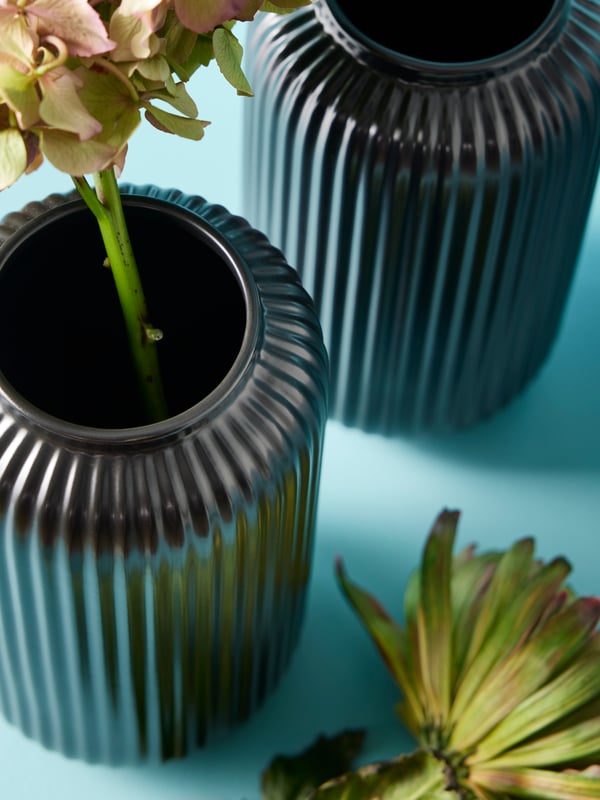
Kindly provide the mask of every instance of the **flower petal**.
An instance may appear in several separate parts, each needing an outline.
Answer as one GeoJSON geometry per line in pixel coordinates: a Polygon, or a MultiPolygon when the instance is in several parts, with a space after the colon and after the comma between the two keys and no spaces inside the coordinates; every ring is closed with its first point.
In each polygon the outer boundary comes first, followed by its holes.
{"type": "MultiPolygon", "coordinates": [[[[523,701],[495,727],[487,737],[479,744],[476,752],[470,759],[470,763],[477,763],[489,760],[510,749],[506,756],[512,761],[516,744],[558,722],[557,735],[566,734],[560,721],[564,719],[564,724],[569,725],[571,712],[581,709],[580,717],[585,717],[587,711],[591,717],[598,713],[592,701],[600,697],[600,680],[598,636],[596,636],[581,655],[561,673],[523,701]]],[[[600,732],[599,730],[598,748],[600,749],[600,732]]],[[[517,750],[523,753],[523,746],[517,750]]],[[[530,764],[538,763],[530,760],[530,764]]]]}
{"type": "Polygon", "coordinates": [[[109,26],[109,33],[111,38],[117,45],[110,58],[116,62],[146,59],[157,54],[161,44],[155,32],[164,24],[166,16],[168,4],[167,0],[122,0],[112,15],[109,26]]]}
{"type": "Polygon", "coordinates": [[[263,9],[271,11],[271,7],[274,7],[278,9],[282,12],[289,11],[305,6],[310,5],[312,0],[268,0],[262,4],[263,9]]]}
{"type": "Polygon", "coordinates": [[[43,97],[40,103],[40,116],[45,124],[55,129],[75,133],[82,140],[88,140],[102,131],[102,125],[87,111],[78,94],[81,83],[72,71],[65,68],[56,68],[40,78],[39,82],[42,90],[43,97]]]}
{"type": "Polygon", "coordinates": [[[516,798],[526,798],[530,800],[598,800],[600,796],[600,778],[590,772],[586,773],[568,770],[557,772],[546,770],[522,768],[513,770],[489,769],[482,767],[473,777],[473,781],[477,786],[481,785],[488,788],[496,794],[502,792],[516,798]]]}
{"type": "Polygon", "coordinates": [[[47,130],[40,131],[41,149],[44,155],[55,167],[61,171],[74,176],[80,176],[100,171],[109,167],[117,154],[114,148],[102,142],[94,140],[82,141],[74,134],[61,131],[47,130]]]}
{"type": "Polygon", "coordinates": [[[451,585],[452,555],[459,515],[456,511],[444,511],[437,519],[427,540],[423,554],[420,579],[420,599],[416,629],[419,646],[420,661],[418,668],[427,691],[430,721],[448,719],[451,700],[452,632],[451,585]]]}
{"type": "Polygon", "coordinates": [[[34,126],[39,120],[39,112],[40,100],[36,88],[35,82],[30,75],[24,74],[10,65],[0,63],[0,101],[4,102],[15,114],[20,128],[26,130],[34,126]]]}
{"type": "Polygon", "coordinates": [[[204,0],[200,2],[196,0],[174,0],[174,7],[177,17],[186,27],[198,33],[207,33],[213,30],[219,25],[226,21],[235,19],[243,12],[248,0],[204,0]]]}
{"type": "Polygon", "coordinates": [[[336,568],[338,581],[342,590],[377,647],[387,667],[402,691],[408,708],[405,721],[415,726],[413,732],[417,733],[423,721],[423,695],[420,677],[410,670],[406,657],[407,641],[406,633],[388,614],[375,597],[363,590],[347,578],[342,562],[338,560],[336,568]]]}
{"type": "Polygon", "coordinates": [[[103,130],[94,138],[109,145],[116,152],[120,153],[140,123],[141,117],[137,102],[130,95],[123,83],[111,73],[87,70],[81,68],[77,72],[83,83],[79,95],[86,108],[94,118],[100,122],[103,130]]]}
{"type": "Polygon", "coordinates": [[[35,16],[39,22],[38,31],[41,37],[51,34],[63,40],[67,46],[69,54],[73,56],[91,56],[107,52],[113,49],[115,45],[109,38],[105,27],[99,15],[86,0],[34,0],[26,4],[26,13],[35,16]]]}
{"type": "Polygon", "coordinates": [[[480,691],[482,685],[493,679],[494,674],[503,670],[503,666],[528,638],[560,590],[564,580],[571,570],[570,564],[564,558],[557,558],[537,570],[529,579],[514,587],[514,591],[510,600],[497,620],[497,625],[488,636],[464,673],[457,687],[451,714],[451,722],[456,724],[456,728],[469,728],[471,717],[481,718],[479,707],[474,705],[473,701],[480,691]]]}
{"type": "Polygon", "coordinates": [[[14,7],[4,8],[0,6],[0,37],[2,42],[1,57],[3,61],[14,59],[29,66],[33,65],[36,51],[39,45],[39,40],[35,32],[28,26],[24,17],[14,13],[14,7]]]}
{"type": "Polygon", "coordinates": [[[503,755],[495,759],[486,761],[485,766],[490,767],[512,768],[529,766],[534,767],[548,767],[553,768],[566,763],[594,763],[600,759],[600,716],[580,723],[567,730],[563,730],[535,739],[521,747],[513,748],[503,755]]]}
{"type": "Polygon", "coordinates": [[[5,130],[0,131],[0,191],[10,186],[26,171],[27,165],[27,149],[21,133],[18,129],[9,128],[5,130]]]}
{"type": "Polygon", "coordinates": [[[452,732],[451,742],[453,747],[465,752],[480,741],[508,714],[561,670],[566,668],[572,659],[579,658],[590,640],[600,617],[600,598],[582,597],[575,600],[563,610],[548,619],[545,625],[507,658],[499,662],[480,685],[470,707],[460,716],[455,716],[456,722],[452,732]]]}

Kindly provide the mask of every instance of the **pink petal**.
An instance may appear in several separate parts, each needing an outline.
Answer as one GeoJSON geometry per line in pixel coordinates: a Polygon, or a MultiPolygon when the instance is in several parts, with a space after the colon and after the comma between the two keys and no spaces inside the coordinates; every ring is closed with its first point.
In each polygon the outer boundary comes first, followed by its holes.
{"type": "Polygon", "coordinates": [[[0,38],[2,42],[2,59],[14,58],[30,66],[34,61],[34,55],[39,45],[39,41],[35,31],[31,30],[22,17],[14,13],[14,8],[10,9],[0,6],[0,38]]]}
{"type": "Polygon", "coordinates": [[[114,148],[95,140],[79,141],[75,135],[61,131],[53,130],[40,130],[41,149],[44,155],[53,166],[59,170],[68,174],[78,176],[99,171],[108,167],[111,163],[116,154],[114,148]]]}
{"type": "Polygon", "coordinates": [[[39,107],[40,115],[45,123],[56,130],[69,132],[77,135],[81,141],[87,140],[101,132],[102,126],[94,117],[90,115],[78,96],[77,91],[81,84],[74,74],[70,70],[59,68],[40,78],[39,82],[42,89],[43,97],[39,107]]]}
{"type": "Polygon", "coordinates": [[[243,12],[247,4],[247,0],[204,0],[200,2],[196,0],[174,0],[175,13],[184,26],[195,32],[202,33],[210,32],[216,27],[226,21],[234,19],[243,12]]]}
{"type": "Polygon", "coordinates": [[[38,32],[42,38],[49,35],[55,36],[64,41],[67,46],[69,55],[86,57],[107,52],[113,49],[115,45],[109,38],[105,27],[99,15],[86,0],[34,0],[26,4],[26,13],[34,16],[39,20],[38,32]]]}
{"type": "Polygon", "coordinates": [[[168,0],[123,0],[111,17],[109,31],[111,38],[117,44],[112,56],[113,61],[132,61],[149,58],[155,54],[158,48],[158,40],[154,33],[164,24],[168,7],[168,0]]]}

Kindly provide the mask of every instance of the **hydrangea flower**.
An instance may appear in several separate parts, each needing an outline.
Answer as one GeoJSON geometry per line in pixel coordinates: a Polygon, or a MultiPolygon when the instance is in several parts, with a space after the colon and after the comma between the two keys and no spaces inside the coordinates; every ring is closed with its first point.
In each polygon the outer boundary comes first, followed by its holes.
{"type": "Polygon", "coordinates": [[[0,0],[0,192],[47,160],[59,170],[73,176],[75,185],[98,221],[126,323],[133,362],[150,422],[168,416],[155,346],[162,334],[148,322],[148,312],[129,238],[116,180],[123,169],[130,139],[143,117],[159,130],[194,140],[202,139],[207,121],[199,119],[197,107],[185,86],[197,69],[215,60],[227,81],[242,95],[253,94],[241,68],[242,48],[232,30],[235,20],[251,20],[259,9],[281,11],[304,5],[311,0],[108,0],[0,0]],[[94,175],[94,189],[88,184],[86,175],[94,175]]]}
{"type": "MultiPolygon", "coordinates": [[[[230,27],[235,20],[250,20],[265,3],[261,0],[126,0],[96,6],[86,0],[0,0],[0,190],[10,186],[23,174],[36,169],[46,157],[60,170],[76,177],[123,165],[128,141],[143,115],[158,129],[188,138],[201,139],[207,122],[198,119],[198,109],[184,86],[196,69],[216,58],[226,78],[242,94],[252,94],[241,68],[242,50],[230,27]],[[174,110],[166,111],[161,103],[167,103],[174,110]]],[[[272,8],[292,8],[305,4],[305,0],[277,0],[272,8]]]]}

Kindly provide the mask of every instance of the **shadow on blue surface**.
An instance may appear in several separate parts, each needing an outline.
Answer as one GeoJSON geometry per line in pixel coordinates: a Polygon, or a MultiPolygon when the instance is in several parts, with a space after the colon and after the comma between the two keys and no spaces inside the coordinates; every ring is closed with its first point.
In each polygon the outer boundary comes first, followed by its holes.
{"type": "Polygon", "coordinates": [[[573,470],[588,471],[600,469],[600,312],[600,278],[597,267],[600,256],[600,246],[589,245],[583,253],[578,275],[568,302],[561,330],[551,353],[537,376],[528,387],[503,410],[469,430],[448,434],[415,438],[410,442],[434,456],[509,470],[573,470]]]}

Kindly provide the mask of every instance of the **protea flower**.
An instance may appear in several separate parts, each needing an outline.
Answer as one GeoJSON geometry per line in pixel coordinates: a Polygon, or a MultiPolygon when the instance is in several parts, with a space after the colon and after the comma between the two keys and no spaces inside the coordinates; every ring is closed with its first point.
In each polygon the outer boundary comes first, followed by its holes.
{"type": "Polygon", "coordinates": [[[338,576],[343,590],[373,638],[404,695],[398,713],[425,750],[424,760],[436,773],[432,758],[442,767],[444,783],[435,796],[455,795],[490,800],[517,797],[565,800],[600,797],[600,675],[599,598],[578,597],[564,584],[571,567],[562,556],[546,563],[534,558],[534,539],[521,539],[506,551],[478,554],[472,546],[452,557],[459,513],[446,511],[438,517],[426,543],[420,568],[413,575],[406,592],[404,627],[393,621],[373,598],[351,583],[339,563],[338,576]]]}
{"type": "Polygon", "coordinates": [[[547,563],[535,558],[533,538],[521,539],[506,551],[477,554],[474,546],[452,556],[459,513],[446,510],[439,515],[426,542],[420,567],[412,576],[406,589],[403,626],[394,621],[372,596],[350,582],[340,562],[336,570],[343,591],[364,624],[403,694],[397,712],[420,744],[417,752],[382,764],[371,765],[332,780],[304,795],[314,800],[454,800],[509,800],[517,797],[532,800],[590,800],[600,797],[600,638],[597,627],[600,616],[600,598],[578,597],[565,583],[571,567],[562,556],[547,563]]]}

